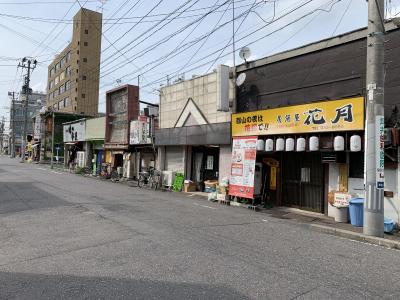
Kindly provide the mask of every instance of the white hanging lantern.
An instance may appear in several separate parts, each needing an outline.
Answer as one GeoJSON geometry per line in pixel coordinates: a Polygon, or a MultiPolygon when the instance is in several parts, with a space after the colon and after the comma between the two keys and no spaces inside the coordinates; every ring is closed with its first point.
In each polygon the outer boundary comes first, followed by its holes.
{"type": "Polygon", "coordinates": [[[284,151],[285,147],[285,143],[283,138],[278,138],[276,141],[276,151],[284,151]]]}
{"type": "Polygon", "coordinates": [[[266,140],[265,145],[265,151],[270,152],[272,152],[274,148],[274,143],[273,139],[270,138],[266,140]]]}
{"type": "Polygon", "coordinates": [[[334,139],[334,151],[344,151],[345,145],[345,141],[343,136],[336,136],[334,139]]]}
{"type": "Polygon", "coordinates": [[[318,151],[319,149],[319,138],[316,136],[311,136],[309,140],[309,150],[312,151],[318,151]]]}
{"type": "Polygon", "coordinates": [[[289,152],[290,151],[294,151],[294,139],[292,138],[287,138],[285,142],[285,151],[289,152]]]}
{"type": "Polygon", "coordinates": [[[350,151],[354,152],[358,152],[361,151],[361,145],[362,147],[361,140],[361,136],[359,135],[352,135],[350,139],[350,151]]]}
{"type": "Polygon", "coordinates": [[[264,151],[265,147],[265,143],[263,139],[259,139],[258,138],[256,147],[257,151],[264,151]]]}
{"type": "Polygon", "coordinates": [[[305,138],[300,137],[300,138],[297,139],[296,146],[296,151],[299,152],[305,151],[306,146],[306,142],[305,138]]]}

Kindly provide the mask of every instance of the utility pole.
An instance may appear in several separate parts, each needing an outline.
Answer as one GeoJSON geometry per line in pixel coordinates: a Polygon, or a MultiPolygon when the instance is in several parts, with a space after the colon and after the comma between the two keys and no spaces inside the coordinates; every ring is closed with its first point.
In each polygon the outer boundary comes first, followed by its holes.
{"type": "Polygon", "coordinates": [[[4,134],[5,123],[5,119],[3,115],[2,120],[0,126],[0,151],[2,154],[4,150],[3,146],[4,134]]]}
{"type": "Polygon", "coordinates": [[[52,130],[51,147],[51,157],[50,168],[53,169],[54,167],[53,162],[54,164],[54,141],[55,119],[55,114],[53,109],[52,112],[52,130]]]}
{"type": "Polygon", "coordinates": [[[8,96],[12,97],[11,104],[11,118],[10,122],[11,134],[11,142],[9,146],[11,158],[15,158],[15,92],[8,92],[8,96]]]}
{"type": "Polygon", "coordinates": [[[366,199],[364,205],[364,225],[363,230],[364,234],[371,236],[383,237],[384,233],[384,129],[384,36],[385,32],[383,19],[384,5],[384,0],[368,0],[368,22],[366,84],[367,90],[366,136],[365,149],[365,185],[366,199]]]}
{"type": "Polygon", "coordinates": [[[36,67],[37,61],[32,59],[28,59],[24,57],[18,67],[25,68],[27,69],[27,74],[25,77],[25,83],[23,89],[24,94],[25,92],[25,99],[23,102],[23,115],[24,119],[23,126],[23,131],[21,139],[21,162],[25,162],[25,156],[26,140],[27,136],[28,108],[29,104],[30,84],[30,79],[31,69],[32,71],[36,67]]]}

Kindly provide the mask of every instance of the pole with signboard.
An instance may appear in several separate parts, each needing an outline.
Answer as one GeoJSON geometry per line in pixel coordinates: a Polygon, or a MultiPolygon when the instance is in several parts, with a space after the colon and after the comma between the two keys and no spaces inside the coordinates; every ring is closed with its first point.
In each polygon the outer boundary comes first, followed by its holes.
{"type": "Polygon", "coordinates": [[[363,230],[364,234],[372,236],[383,237],[384,233],[384,132],[384,42],[385,44],[384,35],[385,31],[383,22],[384,0],[376,0],[374,1],[369,1],[367,48],[367,68],[366,75],[367,99],[365,157],[365,183],[366,197],[364,205],[364,225],[363,230]]]}

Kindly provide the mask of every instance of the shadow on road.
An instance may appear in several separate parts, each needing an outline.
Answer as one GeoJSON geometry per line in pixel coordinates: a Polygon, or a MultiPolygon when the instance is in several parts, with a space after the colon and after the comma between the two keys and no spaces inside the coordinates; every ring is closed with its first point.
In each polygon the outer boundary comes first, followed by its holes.
{"type": "Polygon", "coordinates": [[[87,277],[17,273],[12,273],[0,272],[0,298],[3,299],[208,299],[250,299],[230,288],[222,286],[201,284],[168,282],[164,281],[142,280],[118,279],[99,277],[87,277]]]}
{"type": "Polygon", "coordinates": [[[38,188],[30,182],[0,182],[0,214],[12,213],[25,211],[35,209],[40,209],[53,207],[64,206],[70,203],[49,193],[43,190],[38,188]]]}

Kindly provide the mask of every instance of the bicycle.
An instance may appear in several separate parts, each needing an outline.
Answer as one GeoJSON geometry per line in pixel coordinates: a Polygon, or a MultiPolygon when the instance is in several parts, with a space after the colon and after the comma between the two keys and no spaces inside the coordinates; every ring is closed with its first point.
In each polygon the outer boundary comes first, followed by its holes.
{"type": "Polygon", "coordinates": [[[150,166],[149,171],[144,171],[139,173],[138,182],[138,187],[142,188],[142,187],[146,186],[151,189],[157,190],[159,188],[161,181],[161,172],[157,170],[150,166]]]}

